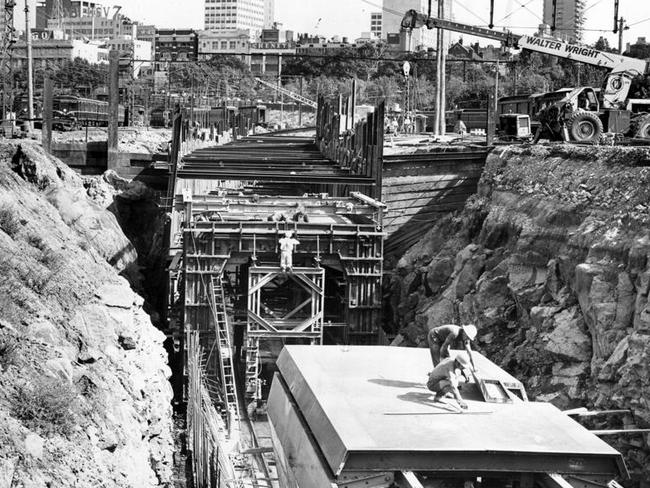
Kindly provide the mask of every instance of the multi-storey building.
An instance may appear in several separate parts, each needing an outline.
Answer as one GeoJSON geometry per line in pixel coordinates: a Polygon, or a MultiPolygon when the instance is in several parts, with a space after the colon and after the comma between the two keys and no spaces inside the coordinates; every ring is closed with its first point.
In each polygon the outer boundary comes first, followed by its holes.
{"type": "Polygon", "coordinates": [[[126,35],[130,35],[132,31],[132,23],[124,18],[110,18],[94,16],[85,16],[83,17],[68,17],[61,19],[48,19],[47,26],[47,30],[62,30],[66,37],[71,39],[84,40],[109,39],[117,38],[126,35]]]}
{"type": "Polygon", "coordinates": [[[124,75],[132,76],[137,79],[143,70],[151,66],[150,58],[151,52],[151,42],[137,39],[132,36],[122,36],[122,37],[109,40],[105,45],[111,50],[117,50],[120,54],[120,58],[126,58],[127,62],[125,65],[129,67],[124,70],[124,75]]]}
{"type": "Polygon", "coordinates": [[[209,59],[215,54],[239,54],[242,60],[246,59],[249,48],[251,34],[249,29],[240,29],[236,30],[232,30],[216,32],[210,31],[198,31],[199,58],[204,59],[209,59]]]}
{"type": "Polygon", "coordinates": [[[205,0],[205,15],[204,22],[205,30],[213,31],[217,31],[241,29],[250,29],[254,36],[258,36],[263,28],[272,26],[274,14],[274,0],[205,0]]]}
{"type": "Polygon", "coordinates": [[[260,40],[263,43],[277,43],[294,42],[294,32],[290,30],[286,30],[282,29],[282,24],[274,22],[271,28],[266,28],[262,30],[260,40]]]}
{"type": "MultiPolygon", "coordinates": [[[[424,13],[428,11],[429,5],[429,0],[383,0],[383,8],[385,13],[382,17],[382,39],[393,39],[400,34],[401,26],[401,22],[404,14],[411,9],[424,13]]],[[[432,29],[423,28],[419,29],[415,29],[406,40],[404,48],[411,50],[427,49],[436,47],[436,43],[437,29],[432,29]]],[[[445,18],[452,19],[452,1],[445,1],[445,18]]],[[[432,0],[432,14],[437,16],[438,6],[438,1],[432,0]]],[[[449,35],[446,35],[446,43],[449,44],[449,35]]]]}
{"type": "Polygon", "coordinates": [[[372,12],[371,14],[370,33],[372,37],[381,38],[382,36],[382,22],[383,16],[382,12],[372,12]]]}
{"type": "Polygon", "coordinates": [[[156,70],[164,68],[164,63],[171,61],[190,61],[198,59],[199,46],[198,39],[198,33],[191,29],[160,29],[156,31],[155,50],[156,70]]]}
{"type": "Polygon", "coordinates": [[[78,0],[38,0],[36,7],[36,29],[44,29],[48,28],[49,21],[55,19],[59,22],[63,22],[66,18],[91,17],[111,17],[115,15],[119,12],[119,8],[104,5],[98,1],[78,0]]]}
{"type": "Polygon", "coordinates": [[[137,24],[137,28],[136,37],[138,40],[150,42],[151,46],[151,51],[147,59],[154,59],[155,53],[156,27],[155,25],[147,25],[137,24]]]}
{"type": "Polygon", "coordinates": [[[264,10],[264,23],[263,28],[268,29],[272,28],[275,21],[275,0],[265,0],[264,5],[265,5],[264,10]]]}
{"type": "MultiPolygon", "coordinates": [[[[79,40],[66,40],[52,39],[50,40],[37,40],[32,42],[32,53],[35,67],[54,68],[66,62],[79,58],[83,59],[93,64],[108,62],[108,56],[109,50],[96,44],[86,42],[79,40]]],[[[27,61],[26,42],[22,40],[15,44],[12,54],[12,64],[15,69],[22,69],[27,61]]]]}
{"type": "Polygon", "coordinates": [[[543,11],[543,19],[544,23],[550,26],[555,25],[555,30],[552,34],[556,37],[571,42],[581,41],[584,22],[584,16],[585,4],[584,0],[564,0],[556,2],[555,20],[553,17],[554,9],[553,0],[544,0],[543,11]]]}
{"type": "Polygon", "coordinates": [[[296,55],[296,44],[293,42],[270,42],[268,43],[251,43],[249,51],[250,52],[249,63],[250,69],[253,74],[262,75],[269,77],[277,77],[281,72],[282,55],[296,55]]]}

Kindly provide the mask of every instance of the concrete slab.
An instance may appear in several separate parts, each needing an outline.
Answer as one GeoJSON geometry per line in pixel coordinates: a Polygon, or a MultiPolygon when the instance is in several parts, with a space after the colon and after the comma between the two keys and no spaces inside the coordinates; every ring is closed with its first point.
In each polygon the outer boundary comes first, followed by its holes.
{"type": "MultiPolygon", "coordinates": [[[[335,346],[286,346],[277,362],[280,374],[332,472],[337,476],[344,471],[390,470],[555,473],[605,474],[613,476],[626,473],[622,458],[618,452],[550,404],[529,402],[506,404],[486,404],[474,384],[465,385],[461,392],[470,407],[464,414],[449,405],[434,402],[425,384],[431,365],[428,349],[366,346],[347,347],[335,346]]],[[[478,353],[474,359],[483,377],[496,376],[511,382],[517,381],[478,353]]],[[[274,424],[273,409],[269,404],[270,421],[274,424]]]]}

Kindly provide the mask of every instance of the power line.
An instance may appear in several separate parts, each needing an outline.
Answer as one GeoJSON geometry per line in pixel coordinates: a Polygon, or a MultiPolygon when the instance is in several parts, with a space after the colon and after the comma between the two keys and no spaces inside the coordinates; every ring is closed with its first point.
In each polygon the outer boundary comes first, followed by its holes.
{"type": "Polygon", "coordinates": [[[650,21],[650,17],[649,17],[642,20],[629,24],[627,24],[629,28],[630,27],[649,21],[650,21]]]}
{"type": "Polygon", "coordinates": [[[457,6],[458,6],[464,9],[464,10],[472,15],[483,23],[486,23],[486,21],[471,10],[462,4],[458,2],[456,2],[452,5],[457,6]]]}
{"type": "MultiPolygon", "coordinates": [[[[406,60],[413,61],[432,61],[434,57],[419,57],[415,56],[397,57],[369,56],[343,55],[339,55],[335,53],[327,54],[314,54],[284,53],[280,54],[276,53],[243,53],[203,52],[201,56],[270,56],[268,57],[281,56],[284,58],[318,58],[331,60],[335,58],[342,60],[361,60],[376,61],[397,62],[401,63],[406,60]]],[[[162,64],[170,63],[181,64],[197,64],[208,63],[213,61],[209,59],[203,60],[159,60],[135,59],[134,62],[142,62],[162,64]]],[[[475,60],[450,59],[447,61],[454,62],[489,63],[495,64],[496,60],[485,60],[481,59],[475,60]]],[[[394,54],[411,54],[407,51],[399,51],[394,54]]],[[[505,63],[512,62],[507,60],[499,60],[499,63],[505,63]]]]}
{"type": "Polygon", "coordinates": [[[582,11],[583,14],[589,10],[593,8],[599,4],[602,3],[603,0],[598,0],[590,6],[586,8],[582,11]]]}
{"type": "Polygon", "coordinates": [[[517,4],[518,2],[521,6],[521,8],[523,8],[528,11],[536,17],[542,22],[543,22],[543,18],[526,6],[533,2],[535,0],[529,0],[526,4],[522,4],[519,0],[517,0],[517,4]]]}
{"type": "Polygon", "coordinates": [[[521,6],[513,10],[508,14],[499,20],[498,22],[503,22],[501,21],[505,20],[510,17],[519,10],[523,8],[527,8],[528,7],[526,6],[536,0],[530,0],[525,4],[523,4],[519,1],[516,2],[521,6]]]}
{"type": "Polygon", "coordinates": [[[387,8],[370,1],[371,0],[362,0],[362,2],[382,10],[383,11],[387,13],[389,13],[398,17],[401,18],[404,16],[406,12],[401,13],[397,11],[387,8]]]}

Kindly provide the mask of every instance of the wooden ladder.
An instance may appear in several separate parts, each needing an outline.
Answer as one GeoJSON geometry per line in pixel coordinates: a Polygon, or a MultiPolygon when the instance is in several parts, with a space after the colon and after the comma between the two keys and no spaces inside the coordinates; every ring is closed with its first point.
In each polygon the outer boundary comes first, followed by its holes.
{"type": "Polygon", "coordinates": [[[211,276],[212,304],[212,311],[215,321],[216,332],[218,345],[222,392],[223,399],[225,402],[227,411],[232,421],[239,422],[240,417],[234,367],[226,307],[224,291],[222,285],[221,274],[211,276]]]}

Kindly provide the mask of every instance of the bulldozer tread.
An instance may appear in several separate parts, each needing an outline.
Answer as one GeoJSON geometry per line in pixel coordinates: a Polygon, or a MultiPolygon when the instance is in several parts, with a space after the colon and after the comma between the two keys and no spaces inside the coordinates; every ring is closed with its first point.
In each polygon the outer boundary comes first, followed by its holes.
{"type": "Polygon", "coordinates": [[[602,122],[596,113],[584,110],[578,110],[570,116],[567,124],[569,131],[572,140],[578,142],[590,142],[597,143],[600,139],[603,133],[603,126],[602,122]]]}

